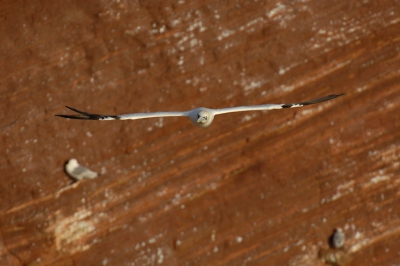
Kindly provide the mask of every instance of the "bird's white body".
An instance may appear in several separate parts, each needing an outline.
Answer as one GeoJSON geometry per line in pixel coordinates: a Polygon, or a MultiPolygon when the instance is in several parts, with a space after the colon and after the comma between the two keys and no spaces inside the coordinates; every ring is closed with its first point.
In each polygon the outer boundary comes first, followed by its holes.
{"type": "Polygon", "coordinates": [[[92,179],[98,177],[99,175],[98,173],[80,165],[77,160],[73,158],[68,161],[65,166],[65,170],[73,179],[77,180],[88,179],[92,179]]]}
{"type": "Polygon", "coordinates": [[[309,101],[289,104],[267,104],[252,106],[245,106],[233,107],[218,109],[213,109],[201,107],[189,111],[175,112],[164,112],[142,113],[138,113],[118,115],[101,115],[84,112],[67,106],[67,108],[80,114],[81,115],[56,115],[61,117],[74,119],[95,120],[133,120],[146,118],[169,117],[173,117],[184,116],[189,117],[190,121],[196,126],[204,128],[210,126],[216,115],[217,115],[235,112],[252,111],[268,110],[301,107],[307,105],[314,104],[330,100],[338,97],[344,95],[344,93],[340,94],[335,94],[309,101]]]}
{"type": "Polygon", "coordinates": [[[345,242],[345,235],[343,230],[339,227],[340,228],[336,228],[332,236],[331,235],[330,244],[331,246],[336,249],[339,249],[343,247],[345,242]]]}

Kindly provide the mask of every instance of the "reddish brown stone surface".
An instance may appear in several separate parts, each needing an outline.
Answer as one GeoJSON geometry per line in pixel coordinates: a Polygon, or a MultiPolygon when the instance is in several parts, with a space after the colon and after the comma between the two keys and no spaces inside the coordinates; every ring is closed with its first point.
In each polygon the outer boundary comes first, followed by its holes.
{"type": "Polygon", "coordinates": [[[1,146],[0,265],[338,265],[400,265],[400,0],[367,1],[192,1],[17,1],[0,2],[0,108],[1,146]],[[217,117],[212,125],[205,129],[196,128],[186,118],[174,118],[103,122],[66,120],[53,115],[70,113],[64,105],[92,112],[111,114],[138,112],[186,110],[201,106],[213,108],[268,103],[287,103],[311,99],[345,91],[346,96],[322,104],[296,109],[231,114],[217,117]],[[100,178],[74,183],[63,171],[64,162],[73,157],[91,169],[104,173],[100,178]],[[328,239],[335,227],[342,227],[347,237],[344,248],[336,251],[328,247],[328,239]]]}

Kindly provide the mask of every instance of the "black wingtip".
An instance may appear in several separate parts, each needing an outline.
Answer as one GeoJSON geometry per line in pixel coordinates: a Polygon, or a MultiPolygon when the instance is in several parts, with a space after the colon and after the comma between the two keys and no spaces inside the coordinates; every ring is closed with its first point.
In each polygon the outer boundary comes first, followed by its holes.
{"type": "Polygon", "coordinates": [[[304,105],[306,105],[313,104],[322,102],[334,99],[344,95],[346,93],[342,93],[338,94],[333,94],[320,98],[306,102],[301,103],[304,105]]]}
{"type": "Polygon", "coordinates": [[[288,108],[302,106],[314,104],[319,103],[337,98],[346,94],[343,92],[339,94],[333,94],[320,98],[309,101],[296,103],[288,104],[286,104],[282,105],[282,108],[288,108]]]}
{"type": "Polygon", "coordinates": [[[56,114],[58,115],[54,115],[56,116],[64,118],[74,119],[87,120],[91,119],[85,116],[73,115],[62,115],[56,114]]]}
{"type": "Polygon", "coordinates": [[[58,115],[60,114],[54,115],[64,118],[74,119],[87,120],[103,120],[107,118],[112,118],[116,120],[119,120],[120,118],[119,116],[109,115],[105,115],[93,114],[78,110],[74,108],[68,106],[64,106],[67,108],[79,114],[80,115],[58,115]]]}
{"type": "MultiPolygon", "coordinates": [[[[78,111],[77,109],[67,106],[64,106],[67,108],[74,111],[78,111]]],[[[79,111],[79,112],[80,112],[81,111],[79,111]]]]}
{"type": "Polygon", "coordinates": [[[325,97],[332,97],[332,99],[334,99],[341,96],[346,95],[347,94],[343,92],[338,94],[332,94],[325,97]]]}
{"type": "Polygon", "coordinates": [[[98,120],[102,117],[100,115],[87,113],[68,106],[64,106],[67,108],[79,114],[80,115],[61,115],[57,114],[56,116],[64,118],[74,119],[87,120],[98,120]]]}

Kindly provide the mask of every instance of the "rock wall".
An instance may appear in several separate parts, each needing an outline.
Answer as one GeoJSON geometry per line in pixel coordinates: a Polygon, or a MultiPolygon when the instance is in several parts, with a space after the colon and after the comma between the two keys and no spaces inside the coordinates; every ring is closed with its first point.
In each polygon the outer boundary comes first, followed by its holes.
{"type": "Polygon", "coordinates": [[[0,99],[1,154],[0,257],[0,265],[398,265],[400,254],[400,161],[400,0],[362,1],[302,1],[298,0],[244,1],[75,1],[17,1],[0,1],[0,99]],[[217,116],[212,125],[205,129],[195,128],[187,118],[160,118],[131,121],[85,121],[60,119],[54,114],[72,114],[64,105],[90,112],[110,114],[157,111],[179,111],[201,106],[212,108],[302,101],[345,91],[346,96],[324,103],[297,109],[239,113],[217,116]],[[63,170],[64,162],[74,157],[82,164],[103,174],[96,179],[73,182],[63,170]],[[339,226],[347,237],[343,248],[336,250],[329,247],[328,239],[339,226]]]}

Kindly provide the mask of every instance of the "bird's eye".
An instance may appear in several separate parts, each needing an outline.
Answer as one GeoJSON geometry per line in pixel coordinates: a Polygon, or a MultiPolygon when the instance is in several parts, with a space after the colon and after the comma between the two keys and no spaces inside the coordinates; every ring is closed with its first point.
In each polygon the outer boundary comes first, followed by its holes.
{"type": "Polygon", "coordinates": [[[198,113],[197,118],[200,118],[200,114],[199,115],[198,113]]]}

